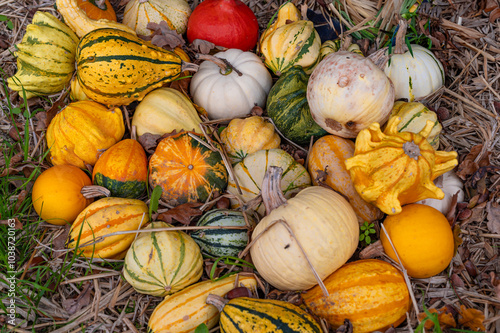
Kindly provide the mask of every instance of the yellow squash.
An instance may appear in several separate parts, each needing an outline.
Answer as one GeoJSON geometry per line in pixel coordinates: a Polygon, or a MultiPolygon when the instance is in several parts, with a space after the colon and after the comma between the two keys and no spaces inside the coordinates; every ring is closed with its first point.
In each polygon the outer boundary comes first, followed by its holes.
{"type": "Polygon", "coordinates": [[[287,24],[288,23],[301,20],[302,18],[300,11],[297,8],[292,2],[287,2],[281,6],[278,11],[276,21],[269,26],[262,34],[260,38],[260,43],[266,39],[272,33],[278,28],[287,24]]]}

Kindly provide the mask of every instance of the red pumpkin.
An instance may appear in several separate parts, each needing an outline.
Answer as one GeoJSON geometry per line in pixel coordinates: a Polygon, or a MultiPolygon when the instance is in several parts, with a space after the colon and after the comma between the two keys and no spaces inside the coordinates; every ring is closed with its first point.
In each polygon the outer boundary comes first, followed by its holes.
{"type": "Polygon", "coordinates": [[[187,37],[190,44],[196,39],[202,39],[227,48],[235,48],[247,51],[255,47],[258,37],[259,28],[256,16],[249,7],[239,0],[205,0],[196,7],[189,18],[187,29],[187,37]]]}

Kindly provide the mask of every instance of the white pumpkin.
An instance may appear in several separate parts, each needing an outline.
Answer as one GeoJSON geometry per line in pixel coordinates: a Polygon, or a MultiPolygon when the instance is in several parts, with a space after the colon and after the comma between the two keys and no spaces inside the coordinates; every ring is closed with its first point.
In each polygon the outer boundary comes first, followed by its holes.
{"type": "Polygon", "coordinates": [[[238,49],[230,49],[226,51],[217,53],[215,57],[225,59],[238,71],[243,75],[239,75],[235,70],[230,70],[226,73],[223,73],[218,65],[210,61],[204,61],[200,66],[197,72],[193,76],[190,85],[190,91],[193,98],[193,102],[202,107],[207,111],[210,119],[218,119],[242,117],[250,113],[251,109],[256,105],[264,108],[267,97],[272,85],[272,77],[260,58],[255,54],[251,52],[245,52],[238,49]]]}
{"type": "Polygon", "coordinates": [[[446,216],[451,207],[453,195],[457,193],[457,202],[461,202],[464,201],[464,197],[463,184],[461,179],[452,171],[449,171],[444,174],[438,177],[434,181],[435,185],[443,191],[445,195],[443,199],[425,199],[417,202],[417,203],[427,205],[432,207],[438,210],[446,216]]]}
{"type": "Polygon", "coordinates": [[[307,87],[307,99],[313,119],[324,129],[329,133],[346,138],[355,138],[359,132],[375,122],[383,125],[388,119],[394,103],[394,86],[386,75],[372,61],[357,54],[345,51],[339,51],[328,55],[317,65],[310,77],[307,87]]]}
{"type": "Polygon", "coordinates": [[[130,0],[125,8],[123,22],[122,23],[135,30],[137,34],[147,36],[151,35],[152,31],[146,27],[149,22],[158,24],[162,21],[165,21],[171,30],[176,30],[179,34],[183,34],[186,31],[188,19],[192,11],[187,1],[183,0],[130,0]]]}

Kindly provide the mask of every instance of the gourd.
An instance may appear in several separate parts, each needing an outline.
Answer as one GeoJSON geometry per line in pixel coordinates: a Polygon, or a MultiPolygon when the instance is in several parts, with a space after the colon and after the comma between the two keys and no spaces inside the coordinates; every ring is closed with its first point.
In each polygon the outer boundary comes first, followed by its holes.
{"type": "Polygon", "coordinates": [[[210,58],[213,61],[204,61],[200,66],[197,72],[193,75],[190,86],[190,90],[194,103],[204,108],[207,112],[210,119],[218,119],[242,117],[250,113],[251,109],[256,105],[261,107],[265,106],[267,95],[272,85],[272,77],[258,56],[251,52],[246,52],[236,49],[229,49],[229,50],[215,54],[216,59],[210,58]],[[224,59],[225,63],[217,59],[224,59]],[[226,63],[229,62],[230,66],[226,63]]]}
{"type": "MultiPolygon", "coordinates": [[[[156,231],[139,234],[132,244],[125,257],[124,269],[123,273],[125,278],[137,292],[161,297],[175,293],[198,281],[203,271],[203,260],[200,249],[190,236],[183,232],[178,231],[156,231]]],[[[144,229],[167,228],[172,226],[162,222],[153,222],[144,229]]]]}
{"type": "Polygon", "coordinates": [[[199,124],[202,122],[195,108],[190,100],[181,92],[172,88],[165,87],[156,89],[147,94],[141,102],[137,106],[132,119],[132,125],[136,127],[138,136],[140,136],[146,133],[161,135],[175,131],[179,132],[183,130],[201,133],[199,124]]]}
{"type": "Polygon", "coordinates": [[[268,149],[279,148],[281,141],[279,135],[275,132],[273,124],[267,121],[263,118],[259,116],[253,116],[248,118],[242,119],[235,118],[223,129],[220,135],[221,142],[225,149],[228,156],[233,164],[239,162],[248,155],[262,149],[268,149]]]}
{"type": "Polygon", "coordinates": [[[41,218],[47,222],[56,225],[60,225],[71,224],[82,210],[83,210],[94,200],[85,198],[81,193],[81,189],[92,184],[90,179],[85,172],[75,166],[69,165],[58,165],[50,168],[41,173],[36,180],[33,186],[32,193],[32,200],[34,209],[41,218]]]}
{"type": "MultiPolygon", "coordinates": [[[[244,250],[248,242],[248,229],[232,229],[226,228],[224,229],[203,229],[197,230],[191,233],[191,237],[199,246],[203,252],[212,257],[231,256],[238,256],[239,253],[244,250]]],[[[200,226],[219,226],[228,227],[232,226],[243,227],[247,226],[244,216],[242,212],[226,209],[217,209],[206,212],[195,225],[200,226]]],[[[250,216],[246,216],[250,224],[251,223],[250,227],[256,224],[250,216]]]]}
{"type": "MultiPolygon", "coordinates": [[[[326,56],[330,54],[341,50],[341,45],[342,41],[341,39],[338,39],[334,40],[328,40],[324,42],[321,44],[320,53],[320,58],[322,59],[326,57],[326,56]]],[[[361,56],[364,56],[360,48],[357,44],[350,44],[345,50],[345,51],[355,53],[361,56]]]]}
{"type": "Polygon", "coordinates": [[[91,244],[100,237],[116,232],[137,230],[146,225],[149,219],[147,205],[141,200],[108,197],[98,200],[86,207],[76,218],[71,227],[68,240],[66,244],[68,248],[77,248],[78,251],[82,251],[82,255],[88,258],[117,259],[123,259],[129,247],[135,238],[136,234],[121,234],[103,238],[103,241],[91,244]]]}
{"type": "Polygon", "coordinates": [[[170,29],[182,34],[186,31],[188,18],[191,14],[191,9],[187,1],[183,0],[131,0],[125,7],[123,23],[137,32],[137,34],[147,36],[151,35],[152,31],[147,28],[148,23],[158,23],[165,21],[170,29]]]}
{"type": "Polygon", "coordinates": [[[302,16],[300,12],[295,5],[291,2],[286,2],[280,6],[279,11],[278,9],[276,20],[266,29],[265,29],[260,38],[260,43],[268,37],[272,33],[278,28],[287,24],[288,23],[301,20],[302,16]]]}
{"type": "Polygon", "coordinates": [[[416,133],[420,132],[426,124],[427,120],[433,121],[434,125],[427,139],[433,148],[437,150],[439,146],[439,135],[442,129],[442,127],[437,117],[436,113],[427,108],[426,106],[421,103],[413,102],[409,103],[401,101],[395,102],[390,117],[401,117],[402,119],[398,126],[398,130],[401,131],[416,133]]]}
{"type": "Polygon", "coordinates": [[[387,216],[383,223],[386,233],[382,231],[380,237],[385,253],[398,263],[400,259],[403,266],[407,271],[408,275],[415,278],[427,278],[438,274],[446,268],[450,263],[454,254],[454,239],[451,227],[445,216],[437,210],[429,206],[420,204],[410,204],[403,207],[401,213],[387,216]],[[389,243],[389,237],[394,247],[389,243]],[[394,249],[397,251],[397,257],[394,250],[394,249]]]}
{"type": "Polygon", "coordinates": [[[93,101],[80,101],[69,104],[56,115],[49,125],[46,133],[47,145],[50,150],[48,157],[52,165],[71,164],[83,169],[88,164],[93,166],[96,162],[102,150],[109,148],[117,142],[123,137],[125,129],[121,111],[119,108],[109,109],[102,105],[93,101]]]}
{"type": "Polygon", "coordinates": [[[354,261],[344,265],[323,281],[330,296],[325,297],[318,285],[302,294],[305,305],[314,314],[325,319],[335,329],[344,324],[344,320],[348,319],[352,325],[354,333],[359,333],[379,331],[384,332],[392,325],[396,327],[406,319],[406,314],[410,309],[410,295],[403,276],[397,269],[385,261],[372,259],[354,261]]]}
{"type": "Polygon", "coordinates": [[[88,16],[84,10],[80,7],[78,3],[81,0],[56,0],[57,9],[63,17],[65,22],[76,34],[80,39],[82,37],[91,31],[104,28],[110,28],[122,30],[135,35],[134,31],[125,25],[120,23],[103,18],[101,19],[93,19],[88,16]]]}
{"type": "Polygon", "coordinates": [[[8,88],[20,92],[20,96],[24,98],[23,89],[25,94],[26,99],[39,95],[47,95],[58,92],[64,89],[70,81],[75,69],[75,61],[76,47],[78,43],[78,38],[69,27],[60,21],[50,13],[37,11],[33,17],[32,23],[26,27],[26,31],[20,43],[16,45],[17,50],[15,54],[17,58],[17,71],[15,75],[7,79],[8,88]]]}
{"type": "Polygon", "coordinates": [[[434,208],[438,210],[445,215],[449,213],[452,203],[452,199],[453,195],[457,194],[457,202],[463,202],[465,195],[463,189],[463,184],[460,178],[451,170],[438,177],[434,181],[435,185],[443,191],[445,195],[443,199],[440,200],[436,199],[426,199],[418,201],[415,203],[423,204],[434,208]]]}
{"type": "Polygon", "coordinates": [[[185,69],[181,67],[182,60],[175,52],[167,51],[139,38],[133,34],[120,30],[107,28],[92,31],[83,37],[78,45],[76,56],[77,68],[77,79],[84,93],[94,101],[107,105],[127,105],[136,100],[142,100],[147,93],[178,77],[180,73],[185,69]]]}
{"type": "Polygon", "coordinates": [[[93,20],[97,20],[104,19],[111,21],[117,21],[116,14],[109,0],[76,0],[76,3],[79,8],[83,10],[88,17],[93,20]]]}
{"type": "Polygon", "coordinates": [[[152,187],[160,186],[162,189],[162,199],[174,205],[199,201],[203,202],[208,199],[212,192],[217,191],[221,193],[225,190],[227,183],[228,175],[221,156],[218,152],[211,150],[201,143],[201,138],[195,139],[188,134],[195,134],[191,132],[183,132],[167,137],[161,140],[156,149],[149,162],[149,182],[152,187]]]}
{"type": "Polygon", "coordinates": [[[187,37],[190,44],[196,39],[205,40],[220,46],[230,49],[239,49],[243,51],[248,51],[254,48],[257,42],[259,31],[259,27],[256,16],[246,4],[238,0],[206,0],[197,5],[189,18],[187,26],[187,37]]]}
{"type": "Polygon", "coordinates": [[[216,307],[205,303],[209,294],[223,296],[236,287],[243,286],[250,289],[256,293],[257,280],[253,276],[239,275],[234,274],[228,277],[213,281],[209,280],[196,283],[172,295],[168,295],[154,310],[149,320],[148,327],[148,332],[157,333],[180,332],[193,332],[199,325],[203,323],[207,325],[208,329],[215,327],[219,321],[219,313],[216,307]]]}
{"type": "Polygon", "coordinates": [[[146,154],[140,143],[133,139],[126,139],[117,143],[104,152],[97,161],[93,170],[92,178],[95,185],[102,186],[110,190],[112,197],[131,198],[137,199],[144,194],[146,190],[148,173],[147,166],[148,166],[146,154]]]}
{"type": "Polygon", "coordinates": [[[388,77],[369,59],[353,53],[344,51],[338,51],[327,56],[320,62],[311,75],[307,87],[307,98],[313,119],[324,129],[331,134],[347,138],[355,138],[360,131],[375,122],[382,124],[388,119],[394,103],[394,87],[388,77]]]}
{"type": "Polygon", "coordinates": [[[358,193],[355,188],[349,172],[346,168],[345,164],[345,160],[352,157],[355,151],[354,142],[334,135],[327,135],[317,140],[312,147],[309,153],[308,160],[308,170],[311,176],[314,185],[318,185],[318,178],[321,178],[323,172],[327,172],[323,182],[334,190],[340,193],[346,197],[356,213],[359,222],[369,221],[370,222],[382,218],[383,215],[380,210],[371,204],[366,202],[358,193]]]}
{"type": "Polygon", "coordinates": [[[266,209],[267,214],[257,225],[252,234],[253,245],[250,250],[252,260],[258,272],[269,283],[280,290],[303,290],[311,288],[318,283],[311,267],[315,269],[319,278],[323,280],[341,266],[346,263],[356,249],[359,239],[359,227],[356,215],[350,204],[339,194],[326,188],[318,186],[313,186],[303,189],[294,197],[287,200],[283,195],[280,184],[282,168],[271,166],[268,170],[262,184],[262,196],[266,209]],[[284,224],[280,223],[270,226],[277,221],[285,221],[295,237],[294,238],[284,224]],[[305,259],[306,254],[309,260],[305,259]]]}
{"type": "MultiPolygon", "coordinates": [[[[248,202],[258,196],[261,191],[261,186],[267,169],[271,166],[277,166],[283,168],[283,177],[281,181],[281,189],[287,199],[290,198],[304,188],[311,185],[311,178],[305,167],[299,163],[289,154],[283,150],[279,149],[270,149],[268,150],[260,150],[254,153],[250,154],[237,164],[233,166],[234,174],[242,193],[240,194],[234,180],[230,179],[228,184],[227,191],[237,197],[237,199],[231,199],[231,204],[233,209],[239,208],[243,204],[248,202]]],[[[253,209],[261,215],[265,214],[265,209],[264,204],[260,203],[253,209]]]]}
{"type": "Polygon", "coordinates": [[[432,181],[437,177],[452,169],[458,164],[456,152],[435,151],[426,139],[434,126],[432,121],[427,121],[427,125],[417,134],[409,132],[398,132],[397,127],[401,120],[401,117],[394,117],[389,120],[386,128],[382,134],[379,123],[374,123],[368,128],[360,132],[356,140],[354,156],[345,161],[346,166],[350,173],[356,190],[365,201],[372,203],[385,213],[391,215],[400,213],[402,205],[419,201],[427,198],[442,199],[445,195],[432,181]]]}
{"type": "Polygon", "coordinates": [[[228,301],[217,295],[209,295],[207,299],[207,303],[216,306],[221,314],[220,317],[220,326],[221,332],[274,332],[321,333],[322,329],[312,316],[302,309],[291,303],[278,300],[252,298],[248,297],[240,297],[234,298],[228,301]]]}
{"type": "Polygon", "coordinates": [[[282,134],[288,139],[300,145],[309,144],[311,136],[318,138],[328,133],[316,123],[312,118],[306,94],[307,90],[307,85],[309,77],[300,66],[294,66],[281,75],[271,89],[267,98],[266,110],[269,116],[282,134]]]}
{"type": "Polygon", "coordinates": [[[70,86],[70,99],[75,102],[78,101],[87,101],[91,100],[86,96],[78,82],[78,81],[75,76],[71,81],[70,86]]]}

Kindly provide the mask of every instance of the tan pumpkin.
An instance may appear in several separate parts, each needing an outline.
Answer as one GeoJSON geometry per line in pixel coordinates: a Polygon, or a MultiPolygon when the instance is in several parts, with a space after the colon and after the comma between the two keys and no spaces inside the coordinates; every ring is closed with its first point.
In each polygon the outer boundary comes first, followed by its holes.
{"type": "Polygon", "coordinates": [[[308,169],[314,185],[318,185],[320,178],[324,177],[322,182],[343,195],[348,199],[356,214],[360,223],[366,221],[370,222],[382,218],[383,214],[378,208],[367,202],[359,195],[355,188],[349,172],[346,168],[344,161],[354,155],[354,142],[334,135],[327,135],[317,140],[310,151],[308,158],[308,169]]]}

